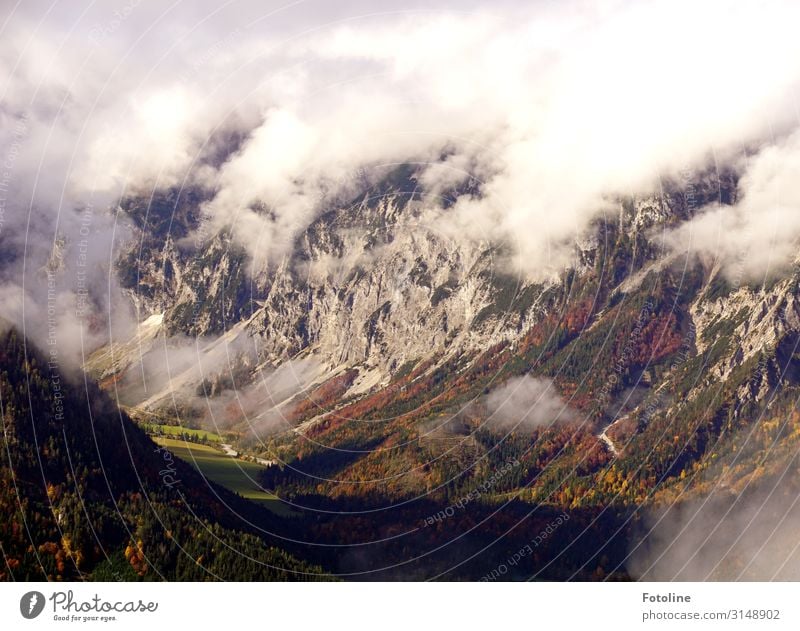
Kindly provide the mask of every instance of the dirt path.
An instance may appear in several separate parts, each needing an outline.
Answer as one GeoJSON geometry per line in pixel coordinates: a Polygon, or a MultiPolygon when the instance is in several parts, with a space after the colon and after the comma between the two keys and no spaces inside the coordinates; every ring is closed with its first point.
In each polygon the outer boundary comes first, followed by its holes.
{"type": "Polygon", "coordinates": [[[238,457],[239,453],[231,447],[233,446],[229,444],[220,443],[219,445],[222,449],[225,454],[232,457],[238,457]]]}

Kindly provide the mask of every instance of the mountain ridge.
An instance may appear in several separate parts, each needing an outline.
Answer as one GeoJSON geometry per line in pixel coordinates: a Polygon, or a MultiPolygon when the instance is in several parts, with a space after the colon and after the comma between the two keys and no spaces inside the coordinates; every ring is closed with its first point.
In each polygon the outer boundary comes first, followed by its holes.
{"type": "MultiPolygon", "coordinates": [[[[426,200],[389,187],[376,196],[366,195],[322,214],[297,238],[294,257],[247,281],[253,292],[244,302],[247,315],[227,326],[225,334],[238,340],[218,371],[188,369],[182,379],[204,382],[185,405],[148,400],[148,405],[187,424],[230,428],[240,433],[239,448],[280,465],[264,470],[263,484],[289,501],[316,507],[330,500],[407,502],[426,495],[444,503],[480,487],[511,459],[520,465],[483,499],[491,504],[512,496],[532,506],[545,505],[574,511],[586,506],[635,511],[681,489],[706,488],[715,460],[735,454],[732,440],[765,416],[789,414],[788,401],[797,388],[798,277],[796,269],[756,287],[728,277],[719,265],[665,246],[661,237],[711,203],[730,204],[736,201],[736,175],[701,172],[687,183],[663,181],[661,195],[621,199],[617,215],[598,220],[576,248],[576,265],[551,282],[527,282],[491,265],[493,244],[451,245],[432,221],[413,223],[426,212],[426,200]],[[491,395],[512,383],[542,393],[524,403],[529,408],[553,397],[569,419],[529,424],[525,408],[512,411],[512,421],[499,419],[505,411],[491,408],[491,395]],[[283,368],[298,378],[290,388],[277,378],[283,368]],[[780,390],[779,401],[766,395],[780,390]]],[[[206,286],[220,288],[234,278],[240,293],[242,280],[225,264],[215,268],[205,261],[206,286]]],[[[218,290],[223,312],[230,313],[226,300],[218,290]]],[[[201,299],[193,308],[214,309],[201,299]]],[[[163,317],[181,313],[173,304],[163,317]]],[[[184,322],[183,334],[198,333],[184,322]]],[[[157,334],[169,341],[172,328],[157,334]]],[[[141,262],[152,269],[152,257],[141,262]]]]}

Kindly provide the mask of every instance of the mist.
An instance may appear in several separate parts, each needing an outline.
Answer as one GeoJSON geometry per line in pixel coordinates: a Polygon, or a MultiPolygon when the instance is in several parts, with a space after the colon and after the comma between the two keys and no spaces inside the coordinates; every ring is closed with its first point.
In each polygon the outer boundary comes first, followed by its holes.
{"type": "Polygon", "coordinates": [[[215,338],[160,337],[145,347],[125,368],[122,380],[114,385],[114,391],[119,401],[152,413],[173,416],[186,426],[200,426],[220,432],[238,424],[245,431],[259,436],[281,429],[285,430],[293,427],[292,410],[297,396],[308,390],[325,372],[324,367],[313,358],[298,358],[286,360],[278,366],[260,365],[255,341],[243,333],[215,338]]]}
{"type": "Polygon", "coordinates": [[[704,209],[694,218],[667,235],[667,241],[674,250],[703,256],[720,265],[727,278],[735,284],[741,281],[763,281],[783,272],[797,260],[797,247],[800,240],[800,185],[796,176],[800,168],[800,133],[795,133],[761,149],[753,156],[739,162],[743,174],[739,183],[739,201],[733,205],[715,205],[704,209]]]}
{"type": "Polygon", "coordinates": [[[109,260],[104,234],[116,233],[115,203],[123,195],[148,195],[165,187],[198,186],[210,193],[203,210],[207,230],[228,226],[255,261],[266,265],[290,251],[295,236],[324,209],[321,200],[352,185],[355,170],[377,177],[390,163],[413,162],[421,166],[421,184],[432,194],[473,178],[481,193],[461,195],[449,208],[437,208],[442,228],[464,239],[492,238],[512,245],[515,266],[533,279],[550,278],[572,264],[575,244],[597,217],[613,210],[616,195],[658,191],[658,178],[720,160],[738,163],[744,146],[762,146],[757,163],[748,166],[742,205],[698,218],[694,233],[675,234],[680,247],[720,248],[715,235],[734,225],[734,250],[768,244],[773,254],[752,257],[753,273],[789,257],[797,230],[772,230],[797,207],[784,176],[766,173],[782,152],[794,152],[795,99],[800,71],[800,45],[793,31],[800,9],[794,2],[646,2],[502,4],[459,4],[383,3],[383,13],[364,3],[305,3],[297,8],[243,1],[234,8],[205,4],[163,10],[144,0],[116,10],[96,5],[74,15],[64,6],[48,12],[46,3],[26,3],[10,17],[0,42],[2,144],[14,158],[5,186],[3,241],[27,234],[18,256],[32,257],[31,243],[49,244],[70,228],[70,211],[90,203],[99,211],[110,209],[108,226],[95,228],[98,258],[109,260]],[[244,141],[215,162],[203,159],[223,130],[240,133],[244,141]]]}
{"type": "Polygon", "coordinates": [[[800,527],[800,507],[795,471],[789,471],[787,477],[753,482],[753,487],[742,494],[720,489],[703,498],[677,502],[648,512],[638,536],[640,542],[632,548],[628,570],[638,580],[679,581],[800,581],[800,549],[796,535],[800,527]]]}
{"type": "Polygon", "coordinates": [[[543,426],[547,427],[559,422],[566,422],[574,419],[574,413],[558,393],[551,379],[523,375],[512,379],[489,394],[485,401],[489,414],[484,426],[497,430],[523,432],[530,431],[543,426]]]}

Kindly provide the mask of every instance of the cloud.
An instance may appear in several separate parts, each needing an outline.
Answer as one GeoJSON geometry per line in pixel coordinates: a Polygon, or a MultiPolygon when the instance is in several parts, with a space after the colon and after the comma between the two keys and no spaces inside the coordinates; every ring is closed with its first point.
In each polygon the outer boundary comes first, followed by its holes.
{"type": "Polygon", "coordinates": [[[798,63],[783,63],[800,51],[787,30],[787,18],[798,11],[788,3],[771,3],[765,11],[743,2],[727,12],[718,4],[654,3],[610,3],[593,10],[578,2],[565,9],[479,11],[472,15],[445,14],[349,22],[287,45],[284,55],[303,64],[303,76],[294,83],[290,96],[273,91],[277,109],[269,109],[240,156],[220,170],[221,191],[207,209],[219,224],[235,219],[241,240],[260,234],[250,252],[286,251],[294,234],[314,216],[320,192],[336,185],[349,170],[399,161],[433,162],[420,179],[432,194],[471,175],[483,184],[481,196],[465,195],[440,220],[463,238],[491,238],[513,242],[519,267],[535,279],[549,276],[570,265],[574,241],[617,195],[653,191],[659,176],[703,165],[715,151],[719,155],[793,125],[793,89],[797,87],[798,63]],[[262,198],[273,212],[266,217],[246,210],[251,198],[262,198]],[[449,171],[437,162],[443,150],[449,151],[449,171]]]}
{"type": "Polygon", "coordinates": [[[701,581],[712,580],[741,581],[800,580],[800,551],[797,544],[797,530],[800,526],[800,506],[797,501],[797,481],[786,478],[769,483],[755,483],[747,493],[739,495],[720,491],[702,499],[686,501],[648,511],[636,545],[632,548],[628,570],[636,579],[662,581],[701,581]]]}
{"type": "Polygon", "coordinates": [[[199,424],[209,429],[223,430],[244,422],[248,430],[257,436],[279,429],[289,429],[292,425],[291,413],[294,397],[308,388],[324,373],[324,369],[314,358],[297,358],[285,361],[278,367],[258,365],[257,341],[241,333],[214,338],[158,337],[143,347],[118,348],[117,353],[140,353],[126,367],[123,380],[116,385],[116,393],[123,403],[156,412],[165,412],[188,424],[199,424]]]}
{"type": "Polygon", "coordinates": [[[48,359],[67,376],[75,374],[91,352],[108,339],[109,335],[127,336],[134,324],[129,304],[120,291],[116,278],[110,273],[114,236],[108,217],[100,215],[87,206],[78,213],[67,210],[53,218],[50,214],[37,208],[31,208],[23,226],[18,215],[13,215],[11,222],[0,227],[0,241],[2,249],[0,272],[0,319],[5,319],[37,344],[48,355],[48,359]],[[60,225],[57,238],[52,223],[55,219],[60,225]]]}
{"type": "Polygon", "coordinates": [[[574,417],[574,413],[561,398],[550,379],[532,377],[528,375],[511,378],[506,384],[487,395],[486,402],[489,416],[486,422],[489,427],[509,431],[523,431],[530,430],[543,426],[549,426],[557,422],[569,421],[574,417]]]}
{"type": "Polygon", "coordinates": [[[760,280],[785,270],[797,257],[797,247],[800,240],[800,185],[796,176],[800,169],[800,132],[795,132],[790,136],[764,148],[751,158],[747,159],[742,167],[743,173],[739,183],[739,201],[732,206],[718,205],[707,208],[697,216],[668,235],[666,240],[673,249],[695,253],[719,263],[728,279],[735,284],[748,280],[760,280]]]}
{"type": "MultiPolygon", "coordinates": [[[[400,162],[417,163],[431,216],[438,214],[440,229],[461,239],[506,241],[513,246],[515,266],[533,279],[549,278],[571,264],[575,242],[620,194],[655,191],[658,177],[706,164],[711,155],[736,157],[742,146],[761,143],[764,149],[748,172],[743,201],[734,211],[707,215],[694,226],[704,245],[716,225],[731,231],[735,250],[754,244],[750,266],[755,272],[787,256],[796,221],[788,213],[795,201],[780,161],[793,159],[796,91],[800,74],[800,42],[793,32],[800,10],[796,2],[581,1],[525,6],[512,3],[444,3],[435,11],[425,3],[346,3],[304,3],[295,7],[244,1],[228,8],[209,3],[163,9],[141,2],[116,11],[96,5],[77,15],[33,1],[12,15],[0,40],[0,144],[15,156],[2,176],[5,195],[0,241],[21,244],[18,255],[38,269],[47,256],[31,246],[80,229],[73,208],[113,209],[121,193],[148,195],[155,189],[187,183],[203,187],[211,198],[202,211],[212,229],[228,224],[254,260],[266,264],[289,253],[295,236],[325,208],[324,201],[353,189],[353,173],[362,169],[373,179],[400,162]],[[444,205],[437,196],[470,177],[482,185],[444,205]],[[218,152],[220,133],[234,130],[244,139],[218,152]],[[776,241],[769,230],[785,219],[789,227],[776,241]],[[209,144],[215,147],[217,159],[208,160],[209,144]]],[[[97,259],[111,260],[104,246],[120,241],[114,213],[106,215],[107,237],[92,240],[97,259]]]]}

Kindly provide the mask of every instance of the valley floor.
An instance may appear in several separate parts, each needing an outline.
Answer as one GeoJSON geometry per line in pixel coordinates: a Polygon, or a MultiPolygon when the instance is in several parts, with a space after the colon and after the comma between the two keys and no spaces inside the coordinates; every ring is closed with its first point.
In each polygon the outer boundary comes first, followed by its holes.
{"type": "Polygon", "coordinates": [[[284,516],[294,516],[298,514],[288,505],[275,495],[261,488],[258,481],[258,477],[264,467],[258,464],[244,460],[212,446],[184,441],[179,439],[160,437],[154,437],[155,442],[168,450],[175,456],[194,466],[205,478],[223,486],[249,500],[259,503],[277,514],[284,516]]]}

